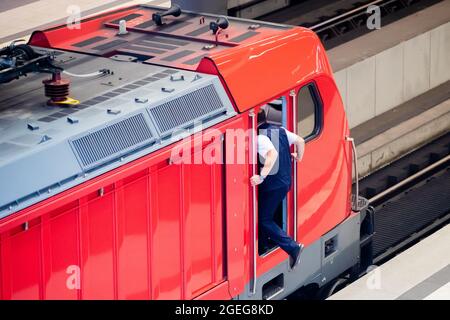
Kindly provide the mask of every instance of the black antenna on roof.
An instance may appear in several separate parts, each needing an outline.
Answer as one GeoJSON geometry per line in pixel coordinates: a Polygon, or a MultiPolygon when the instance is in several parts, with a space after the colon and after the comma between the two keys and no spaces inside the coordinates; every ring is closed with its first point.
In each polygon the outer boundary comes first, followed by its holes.
{"type": "Polygon", "coordinates": [[[227,18],[223,16],[221,17],[219,17],[215,22],[211,22],[210,25],[210,30],[212,30],[214,35],[215,35],[220,31],[218,30],[223,30],[229,27],[229,22],[227,18]]]}
{"type": "Polygon", "coordinates": [[[179,5],[173,4],[169,10],[165,12],[161,12],[153,13],[152,18],[152,20],[157,24],[155,25],[161,26],[163,23],[162,18],[166,16],[172,16],[177,17],[181,15],[181,9],[179,5]]]}

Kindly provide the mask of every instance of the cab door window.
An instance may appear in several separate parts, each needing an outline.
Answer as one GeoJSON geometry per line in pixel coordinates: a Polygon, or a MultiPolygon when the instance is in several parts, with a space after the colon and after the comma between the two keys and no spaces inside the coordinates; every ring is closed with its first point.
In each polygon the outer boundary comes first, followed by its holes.
{"type": "Polygon", "coordinates": [[[317,136],[320,132],[322,120],[322,104],[317,87],[313,82],[304,86],[299,90],[297,98],[298,99],[297,104],[297,134],[302,137],[306,140],[310,140],[317,136]]]}

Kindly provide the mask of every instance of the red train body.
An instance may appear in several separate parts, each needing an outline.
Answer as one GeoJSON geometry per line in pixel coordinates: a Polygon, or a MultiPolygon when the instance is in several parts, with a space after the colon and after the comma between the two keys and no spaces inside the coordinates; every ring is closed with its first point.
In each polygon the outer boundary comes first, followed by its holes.
{"type": "MultiPolygon", "coordinates": [[[[294,27],[284,27],[231,19],[230,27],[219,34],[221,40],[216,51],[195,50],[186,60],[202,55],[195,64],[188,65],[178,61],[170,61],[156,54],[146,62],[176,69],[189,70],[218,77],[235,109],[236,115],[213,126],[224,139],[212,139],[206,134],[195,134],[192,140],[177,142],[128,162],[4,217],[0,221],[0,299],[243,299],[282,298],[301,287],[310,286],[322,287],[335,277],[357,264],[360,254],[360,226],[365,217],[364,210],[355,212],[351,206],[352,166],[352,148],[346,137],[350,135],[343,104],[324,50],[319,40],[311,30],[294,27]],[[284,101],[285,127],[296,132],[302,108],[301,94],[306,87],[316,100],[315,125],[307,139],[304,161],[297,164],[295,185],[288,195],[283,213],[285,227],[290,235],[307,245],[299,267],[294,272],[288,268],[288,257],[280,248],[261,255],[257,254],[254,208],[257,204],[252,198],[252,188],[248,182],[253,170],[250,161],[252,145],[248,140],[246,146],[245,163],[173,164],[170,160],[173,148],[182,148],[194,154],[213,147],[225,156],[239,152],[229,130],[247,130],[252,128],[254,112],[267,103],[280,98],[284,101]],[[239,24],[249,25],[260,24],[257,34],[236,44],[231,40],[243,32],[239,24]]],[[[111,38],[116,36],[117,29],[109,22],[127,16],[129,33],[147,34],[136,26],[150,19],[156,8],[137,6],[82,20],[80,29],[72,29],[62,26],[35,33],[30,42],[32,46],[92,54],[89,48],[70,45],[96,37],[111,38]]],[[[179,34],[192,31],[189,25],[166,34],[163,28],[146,33],[176,39],[214,43],[214,35],[205,33],[193,39],[179,34]]],[[[200,19],[198,15],[185,13],[189,18],[200,19]]],[[[204,15],[207,21],[214,20],[214,16],[204,15]]]]}

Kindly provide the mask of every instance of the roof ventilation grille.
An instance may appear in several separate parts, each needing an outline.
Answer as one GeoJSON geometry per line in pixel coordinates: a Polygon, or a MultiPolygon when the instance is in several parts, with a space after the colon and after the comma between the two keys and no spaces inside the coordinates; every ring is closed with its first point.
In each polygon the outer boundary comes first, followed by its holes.
{"type": "Polygon", "coordinates": [[[222,102],[213,84],[211,84],[190,93],[179,97],[175,99],[149,109],[150,114],[154,120],[157,128],[161,136],[165,136],[177,129],[183,129],[191,127],[196,123],[208,121],[210,119],[225,114],[227,109],[222,102]]]}
{"type": "Polygon", "coordinates": [[[150,143],[155,140],[143,114],[139,113],[128,118],[71,141],[72,146],[76,154],[83,169],[89,169],[118,158],[138,148],[150,143]]]}

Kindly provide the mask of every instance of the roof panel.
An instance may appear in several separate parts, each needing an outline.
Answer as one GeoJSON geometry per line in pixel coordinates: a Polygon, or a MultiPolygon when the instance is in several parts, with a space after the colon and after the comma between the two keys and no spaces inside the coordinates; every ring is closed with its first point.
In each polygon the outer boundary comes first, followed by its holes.
{"type": "MultiPolygon", "coordinates": [[[[158,26],[152,20],[153,13],[166,10],[161,8],[141,5],[123,9],[117,10],[82,20],[80,29],[68,29],[66,25],[57,27],[44,31],[49,47],[110,57],[116,54],[139,56],[140,60],[148,63],[194,70],[200,61],[197,57],[204,56],[252,42],[281,33],[293,27],[287,26],[234,18],[229,18],[231,24],[216,37],[209,28],[210,22],[215,21],[219,16],[204,14],[198,14],[185,11],[178,17],[168,16],[163,18],[164,25],[158,26]],[[118,35],[119,23],[122,19],[126,21],[128,34],[124,35],[118,35]],[[187,58],[184,53],[192,50],[192,56],[187,58]]],[[[31,44],[43,46],[41,35],[31,38],[31,44]]]]}

